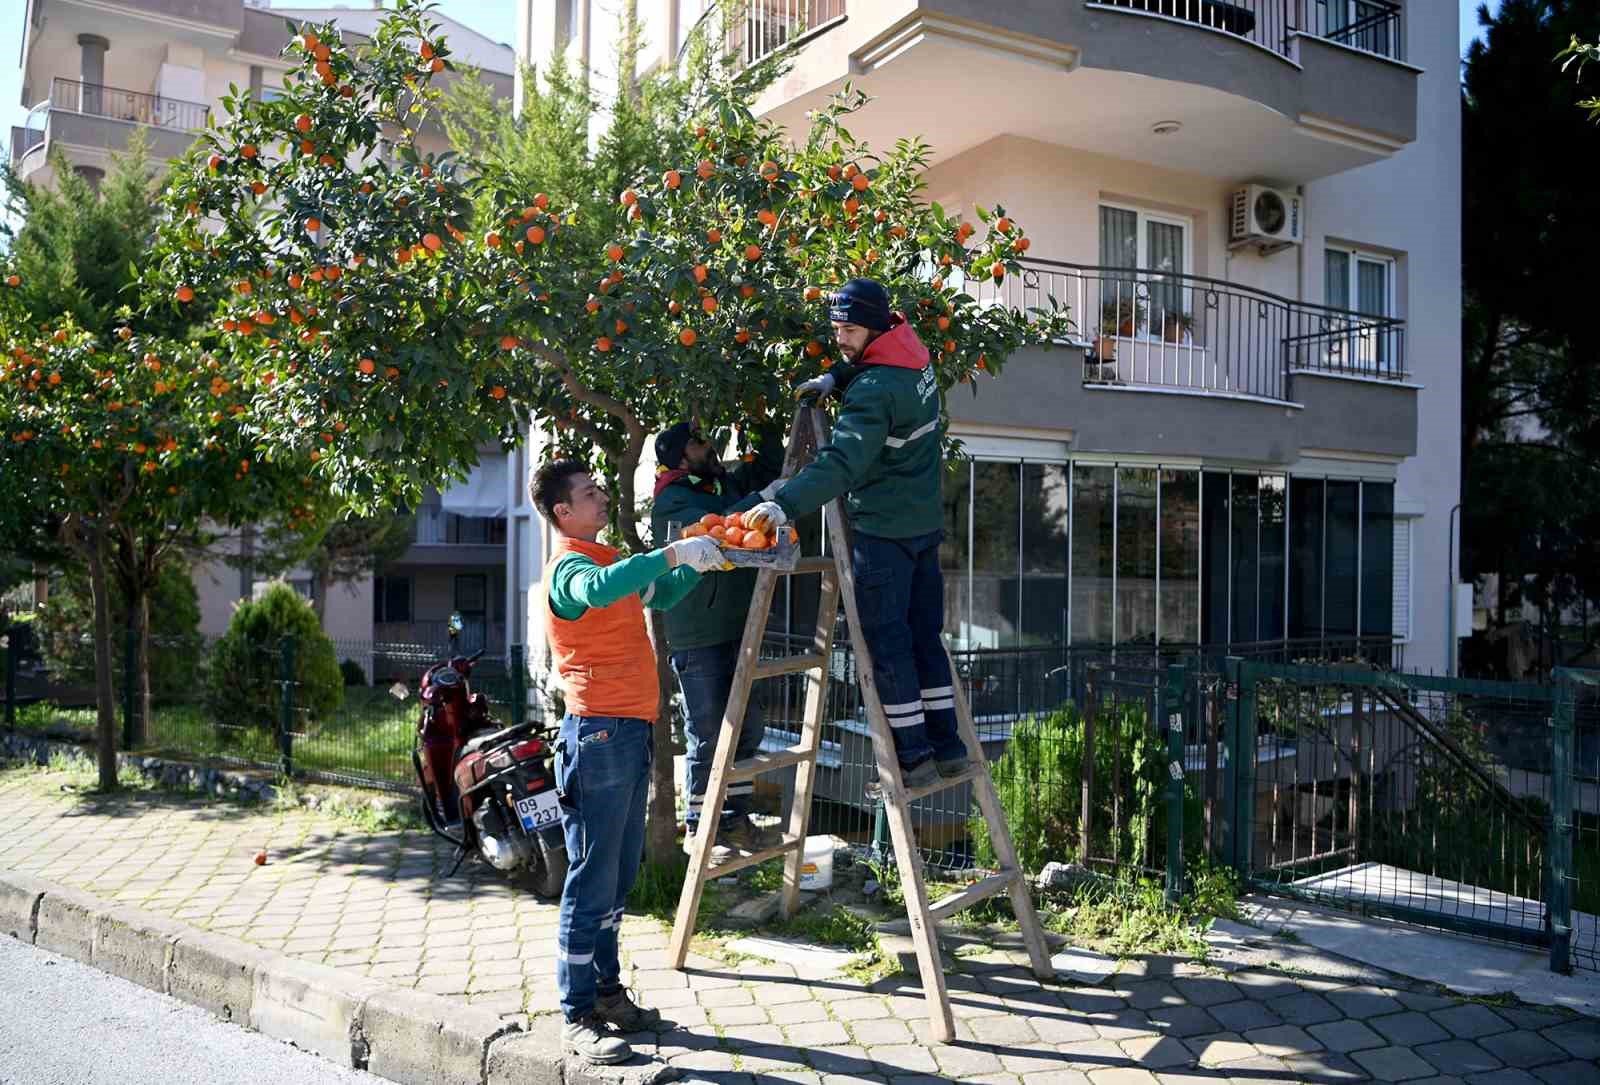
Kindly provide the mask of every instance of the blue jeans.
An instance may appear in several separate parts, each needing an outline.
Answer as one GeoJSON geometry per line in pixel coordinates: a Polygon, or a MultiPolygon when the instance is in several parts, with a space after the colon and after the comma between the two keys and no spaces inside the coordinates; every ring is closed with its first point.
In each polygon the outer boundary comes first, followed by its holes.
{"type": "Polygon", "coordinates": [[[640,719],[616,717],[580,717],[568,714],[560,725],[556,778],[569,863],[559,914],[557,979],[562,1011],[569,1022],[593,1012],[597,995],[621,989],[618,932],[628,894],[638,873],[643,849],[652,746],[652,725],[640,719]]]}
{"type": "MultiPolygon", "coordinates": [[[[674,652],[670,660],[684,698],[686,721],[686,746],[685,769],[687,796],[686,822],[691,835],[697,827],[737,663],[740,645],[739,641],[674,652]]],[[[750,758],[759,750],[765,726],[756,694],[753,689],[736,748],[736,761],[750,758]]],[[[729,784],[723,812],[723,825],[749,813],[753,791],[752,780],[729,784]]]]}
{"type": "Polygon", "coordinates": [[[871,654],[876,682],[902,768],[910,768],[934,756],[940,760],[964,759],[967,754],[958,730],[954,708],[952,678],[942,636],[944,589],[938,554],[943,531],[906,539],[887,539],[856,531],[852,549],[861,632],[871,654]]]}

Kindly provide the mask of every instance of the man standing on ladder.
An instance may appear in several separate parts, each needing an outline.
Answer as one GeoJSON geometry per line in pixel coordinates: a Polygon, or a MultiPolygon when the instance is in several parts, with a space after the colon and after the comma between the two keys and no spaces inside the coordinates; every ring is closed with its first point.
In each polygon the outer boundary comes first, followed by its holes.
{"type": "MultiPolygon", "coordinates": [[[[687,794],[685,852],[691,851],[738,659],[741,640],[755,584],[754,568],[705,579],[666,617],[666,633],[673,668],[683,694],[686,722],[685,790],[687,794]]],[[[781,433],[762,433],[755,460],[727,471],[716,448],[692,423],[685,421],[661,433],[654,442],[658,465],[651,519],[653,536],[658,542],[670,538],[669,524],[692,525],[708,513],[720,515],[744,511],[774,495],[782,465],[783,445],[781,433]]],[[[757,827],[749,818],[754,781],[746,780],[729,785],[712,861],[722,860],[734,845],[753,851],[778,843],[778,832],[757,827]]],[[[761,707],[754,696],[750,698],[737,745],[736,758],[742,761],[758,753],[764,731],[761,707]]]]}
{"type": "Polygon", "coordinates": [[[652,644],[645,625],[644,608],[669,609],[692,592],[704,572],[729,568],[715,540],[704,537],[673,541],[663,548],[619,560],[618,551],[596,540],[609,521],[609,498],[579,461],[563,460],[542,465],[530,483],[530,497],[559,536],[545,571],[546,627],[553,665],[564,691],[566,708],[557,743],[556,779],[570,865],[563,889],[558,926],[557,979],[563,1016],[562,1049],[594,1063],[611,1064],[631,1057],[629,1045],[607,1028],[636,1032],[659,1023],[660,1013],[636,1006],[621,983],[618,938],[625,900],[638,872],[644,844],[646,804],[659,692],[652,644]]]}
{"type": "Polygon", "coordinates": [[[969,759],[957,727],[950,667],[942,638],[944,595],[938,548],[943,538],[941,405],[937,380],[926,348],[902,314],[892,312],[884,286],[870,279],[851,280],[829,299],[829,314],[839,349],[849,364],[801,384],[796,397],[843,395],[830,444],[819,450],[813,462],[744,516],[749,525],[769,533],[843,495],[854,533],[851,552],[863,638],[870,652],[877,684],[907,789],[924,787],[967,771],[969,759]]]}

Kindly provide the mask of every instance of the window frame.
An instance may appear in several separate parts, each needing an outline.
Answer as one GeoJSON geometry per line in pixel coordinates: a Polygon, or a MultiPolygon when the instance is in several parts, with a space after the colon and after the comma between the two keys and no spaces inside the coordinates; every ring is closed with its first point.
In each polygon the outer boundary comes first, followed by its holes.
{"type": "MultiPolygon", "coordinates": [[[[1346,287],[1350,303],[1343,311],[1371,318],[1389,320],[1398,319],[1397,306],[1397,277],[1398,259],[1394,256],[1359,246],[1327,242],[1324,248],[1324,266],[1326,270],[1326,255],[1332,251],[1349,256],[1346,287]],[[1357,307],[1359,303],[1359,267],[1363,261],[1385,267],[1385,313],[1367,313],[1357,307]]],[[[1327,308],[1337,308],[1329,299],[1328,283],[1325,274],[1323,302],[1327,308]]]]}

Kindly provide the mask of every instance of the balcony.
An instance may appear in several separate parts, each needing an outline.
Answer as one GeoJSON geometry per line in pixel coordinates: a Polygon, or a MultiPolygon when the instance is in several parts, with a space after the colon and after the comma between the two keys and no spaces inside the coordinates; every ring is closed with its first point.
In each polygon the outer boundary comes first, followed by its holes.
{"type": "Polygon", "coordinates": [[[1416,386],[1407,380],[1404,321],[1302,302],[1222,280],[1139,268],[1113,268],[1032,259],[1002,284],[968,284],[980,304],[1027,308],[1057,303],[1067,306],[1076,327],[1071,341],[1021,351],[1008,362],[1002,380],[977,384],[977,396],[951,395],[950,412],[957,422],[1070,432],[1075,450],[1146,453],[1278,464],[1295,462],[1303,448],[1399,458],[1416,454],[1416,386]]]}
{"type": "Polygon", "coordinates": [[[849,82],[874,98],[851,122],[851,130],[875,145],[889,146],[911,126],[927,139],[940,161],[1004,133],[1134,162],[1228,180],[1257,177],[1284,184],[1304,183],[1388,158],[1417,137],[1417,68],[1405,63],[1402,9],[1387,0],[1355,0],[1353,6],[1324,0],[1021,0],[1006,5],[964,0],[756,0],[729,32],[729,50],[748,63],[790,43],[805,41],[790,70],[763,95],[758,108],[793,132],[805,129],[805,116],[849,82]],[[984,76],[954,89],[950,73],[978,71],[984,76]]]}
{"type": "Polygon", "coordinates": [[[157,162],[181,156],[193,142],[195,132],[206,125],[210,107],[204,104],[57,77],[52,82],[50,98],[32,109],[24,125],[16,131],[12,149],[12,165],[24,180],[31,180],[46,166],[51,147],[59,145],[72,164],[104,167],[106,154],[124,152],[134,131],[145,132],[151,156],[157,162]]]}

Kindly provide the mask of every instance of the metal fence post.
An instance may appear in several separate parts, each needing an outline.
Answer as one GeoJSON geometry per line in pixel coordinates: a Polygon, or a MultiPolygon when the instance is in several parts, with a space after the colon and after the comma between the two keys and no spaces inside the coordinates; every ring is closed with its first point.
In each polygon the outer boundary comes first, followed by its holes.
{"type": "Polygon", "coordinates": [[[1571,885],[1573,834],[1573,819],[1571,787],[1574,763],[1575,693],[1572,683],[1558,677],[1552,725],[1551,809],[1548,827],[1548,857],[1547,924],[1550,935],[1550,968],[1552,972],[1567,973],[1571,970],[1570,951],[1572,927],[1571,904],[1571,885]]]}
{"type": "Polygon", "coordinates": [[[1081,833],[1079,863],[1088,866],[1091,851],[1094,777],[1095,773],[1095,725],[1099,710],[1098,665],[1092,664],[1085,668],[1082,722],[1083,730],[1083,748],[1081,771],[1080,827],[1081,833]]]}
{"type": "Polygon", "coordinates": [[[524,645],[514,642],[510,647],[510,661],[511,715],[513,726],[519,726],[525,722],[527,715],[527,699],[525,685],[524,662],[524,645]]]}
{"type": "Polygon", "coordinates": [[[1239,682],[1242,660],[1238,657],[1227,657],[1223,663],[1224,678],[1223,691],[1224,701],[1222,727],[1223,764],[1220,771],[1222,793],[1218,802],[1221,856],[1227,865],[1237,870],[1239,866],[1237,854],[1237,768],[1239,760],[1239,682]]]}
{"type": "Polygon", "coordinates": [[[123,676],[123,725],[122,748],[129,751],[134,747],[136,731],[136,715],[138,703],[137,688],[139,635],[137,630],[128,628],[125,632],[125,646],[123,676]]]}
{"type": "Polygon", "coordinates": [[[1172,664],[1167,667],[1163,712],[1167,727],[1168,779],[1167,798],[1168,813],[1167,828],[1166,894],[1169,902],[1176,902],[1185,889],[1184,859],[1183,855],[1185,786],[1184,701],[1187,685],[1187,670],[1183,664],[1172,664]]]}
{"type": "Polygon", "coordinates": [[[280,664],[281,708],[278,725],[281,765],[281,773],[286,780],[292,776],[292,731],[295,706],[295,692],[296,676],[295,655],[296,643],[293,635],[285,635],[280,642],[280,664]]]}
{"type": "Polygon", "coordinates": [[[1234,837],[1235,868],[1243,885],[1249,878],[1251,871],[1254,836],[1253,828],[1256,796],[1255,777],[1258,757],[1256,707],[1256,677],[1251,663],[1240,661],[1237,672],[1239,678],[1238,697],[1235,703],[1234,796],[1236,802],[1234,837]]]}
{"type": "Polygon", "coordinates": [[[4,689],[5,693],[4,723],[8,730],[15,730],[16,687],[18,647],[21,630],[21,626],[12,626],[5,631],[4,689]]]}

